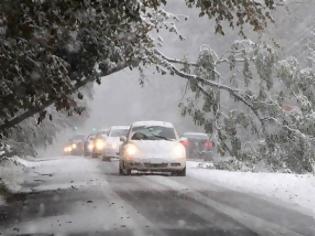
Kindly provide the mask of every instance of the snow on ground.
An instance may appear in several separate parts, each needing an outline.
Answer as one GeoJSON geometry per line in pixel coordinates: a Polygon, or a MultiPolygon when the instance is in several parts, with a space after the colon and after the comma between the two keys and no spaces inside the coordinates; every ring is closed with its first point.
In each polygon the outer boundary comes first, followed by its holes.
{"type": "MultiPolygon", "coordinates": [[[[299,206],[305,209],[307,213],[315,217],[315,176],[310,174],[303,175],[276,173],[262,173],[240,172],[233,172],[206,168],[208,164],[197,162],[187,161],[188,172],[188,176],[194,177],[210,183],[219,185],[236,191],[257,194],[264,196],[269,199],[277,199],[292,206],[299,206]]],[[[16,157],[11,161],[2,162],[0,166],[0,177],[12,191],[16,192],[21,191],[25,191],[22,186],[25,176],[27,170],[32,169],[36,170],[39,165],[43,175],[53,174],[54,170],[59,166],[58,163],[63,159],[52,160],[48,162],[46,160],[38,161],[26,160],[16,157]]],[[[71,167],[75,169],[88,169],[90,165],[95,165],[91,162],[83,159],[78,162],[74,162],[71,167]]],[[[69,170],[69,165],[65,168],[58,170],[58,174],[63,173],[67,175],[69,179],[74,178],[69,170]]],[[[85,184],[86,180],[83,174],[81,179],[77,180],[77,185],[85,184]]],[[[47,183],[44,187],[49,188],[57,187],[52,183],[47,183]]],[[[0,196],[0,204],[4,203],[0,196]]],[[[68,187],[70,183],[63,183],[68,187]]],[[[57,184],[63,184],[57,181],[57,184]]]]}
{"type": "Polygon", "coordinates": [[[315,217],[315,176],[311,174],[306,174],[300,175],[296,174],[274,173],[263,173],[241,172],[234,172],[204,168],[197,162],[188,162],[187,166],[198,171],[189,171],[188,173],[190,176],[214,183],[238,191],[259,194],[268,197],[274,198],[296,206],[297,205],[305,209],[307,213],[308,213],[315,217]]]}
{"type": "MultiPolygon", "coordinates": [[[[30,160],[26,160],[16,156],[13,157],[3,161],[0,164],[0,181],[4,183],[9,190],[13,192],[18,192],[22,190],[22,185],[25,179],[25,173],[31,168],[37,165],[39,165],[35,162],[30,160]]],[[[0,204],[3,203],[3,199],[1,200],[0,198],[0,204]]]]}

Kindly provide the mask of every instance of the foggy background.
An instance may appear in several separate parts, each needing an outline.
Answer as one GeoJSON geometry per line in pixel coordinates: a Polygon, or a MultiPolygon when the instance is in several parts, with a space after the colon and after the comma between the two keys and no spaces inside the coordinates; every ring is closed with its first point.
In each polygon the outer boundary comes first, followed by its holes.
{"type": "MultiPolygon", "coordinates": [[[[202,131],[200,127],[195,126],[190,117],[182,117],[178,105],[180,101],[184,98],[186,81],[185,79],[174,76],[167,75],[163,76],[159,74],[155,73],[153,69],[148,69],[145,73],[145,83],[142,88],[139,84],[139,74],[137,70],[132,71],[126,69],[115,74],[103,78],[101,85],[94,84],[94,98],[90,101],[89,108],[89,117],[84,123],[83,127],[75,127],[62,131],[58,136],[54,144],[45,149],[39,150],[39,154],[49,156],[61,153],[66,140],[76,133],[82,133],[87,134],[94,130],[109,127],[113,125],[128,125],[134,121],[139,120],[162,120],[172,122],[175,126],[179,133],[187,131],[202,131]]],[[[215,50],[220,54],[227,50],[230,46],[232,42],[238,39],[242,39],[238,34],[237,28],[235,31],[225,28],[225,36],[217,35],[214,32],[214,24],[205,17],[201,18],[198,17],[198,10],[193,9],[189,9],[184,5],[184,1],[172,0],[165,8],[172,13],[188,16],[188,21],[184,21],[184,16],[182,21],[177,23],[177,27],[180,33],[184,36],[186,40],[180,41],[177,36],[171,33],[163,34],[164,42],[164,47],[160,49],[168,56],[181,59],[185,56],[192,61],[195,61],[201,46],[206,46],[215,50]]],[[[266,32],[262,34],[248,33],[248,38],[255,40],[259,38],[274,40],[284,49],[282,50],[283,56],[290,55],[302,57],[303,48],[300,47],[310,35],[315,26],[315,15],[313,11],[315,4],[315,0],[306,0],[304,1],[290,1],[287,8],[282,8],[273,14],[277,24],[270,24],[266,32]]]]}

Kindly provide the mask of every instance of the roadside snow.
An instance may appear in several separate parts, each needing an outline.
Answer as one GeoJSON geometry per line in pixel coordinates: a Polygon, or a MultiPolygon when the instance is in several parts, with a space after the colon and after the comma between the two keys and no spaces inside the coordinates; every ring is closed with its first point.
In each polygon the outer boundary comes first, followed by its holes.
{"type": "MultiPolygon", "coordinates": [[[[0,176],[1,182],[3,182],[10,191],[15,192],[19,192],[24,181],[25,173],[25,167],[31,167],[34,165],[32,161],[28,161],[21,158],[15,156],[15,157],[10,158],[1,162],[0,165],[0,176]]],[[[0,203],[1,205],[1,201],[0,199],[0,203]]]]}
{"type": "Polygon", "coordinates": [[[38,163],[31,160],[29,160],[23,159],[17,156],[16,156],[12,158],[12,161],[16,163],[25,167],[32,167],[38,165],[38,163]]]}
{"type": "Polygon", "coordinates": [[[295,174],[273,173],[263,173],[241,172],[235,172],[220,170],[205,169],[198,167],[198,162],[188,162],[188,166],[192,169],[188,173],[190,176],[214,183],[238,191],[259,194],[270,198],[274,198],[293,205],[302,207],[315,218],[315,176],[310,174],[299,175],[295,174]]]}

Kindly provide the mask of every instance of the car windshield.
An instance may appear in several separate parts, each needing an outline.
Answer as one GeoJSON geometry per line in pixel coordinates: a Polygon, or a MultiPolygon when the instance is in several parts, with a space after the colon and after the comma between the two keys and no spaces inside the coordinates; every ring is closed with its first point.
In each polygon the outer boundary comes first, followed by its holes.
{"type": "Polygon", "coordinates": [[[173,128],[160,126],[137,126],[139,127],[135,127],[132,129],[131,138],[133,140],[175,140],[176,138],[175,130],[173,128]]]}
{"type": "Polygon", "coordinates": [[[112,137],[116,137],[127,136],[128,132],[128,129],[113,129],[110,131],[110,135],[108,136],[112,137]]]}
{"type": "Polygon", "coordinates": [[[205,134],[183,134],[184,139],[185,138],[192,139],[203,139],[201,140],[209,139],[207,135],[205,134]]]}

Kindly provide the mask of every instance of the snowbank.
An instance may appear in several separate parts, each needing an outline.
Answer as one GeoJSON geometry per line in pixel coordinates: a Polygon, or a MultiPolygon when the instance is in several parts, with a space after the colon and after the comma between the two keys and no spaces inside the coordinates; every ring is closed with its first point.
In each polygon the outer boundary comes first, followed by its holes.
{"type": "Polygon", "coordinates": [[[296,174],[276,173],[263,173],[241,172],[233,172],[222,170],[216,170],[200,168],[197,162],[191,162],[187,164],[197,171],[189,171],[189,175],[209,182],[218,184],[237,191],[259,194],[263,196],[274,198],[296,206],[297,205],[303,208],[315,218],[315,175],[307,174],[300,175],[296,174]]]}
{"type": "MultiPolygon", "coordinates": [[[[31,167],[35,165],[34,162],[26,160],[16,156],[9,158],[6,160],[0,162],[0,178],[1,182],[3,182],[9,190],[13,192],[17,192],[21,190],[25,175],[26,168],[24,167],[31,167]]],[[[1,201],[0,199],[0,203],[1,205],[1,201]]]]}

